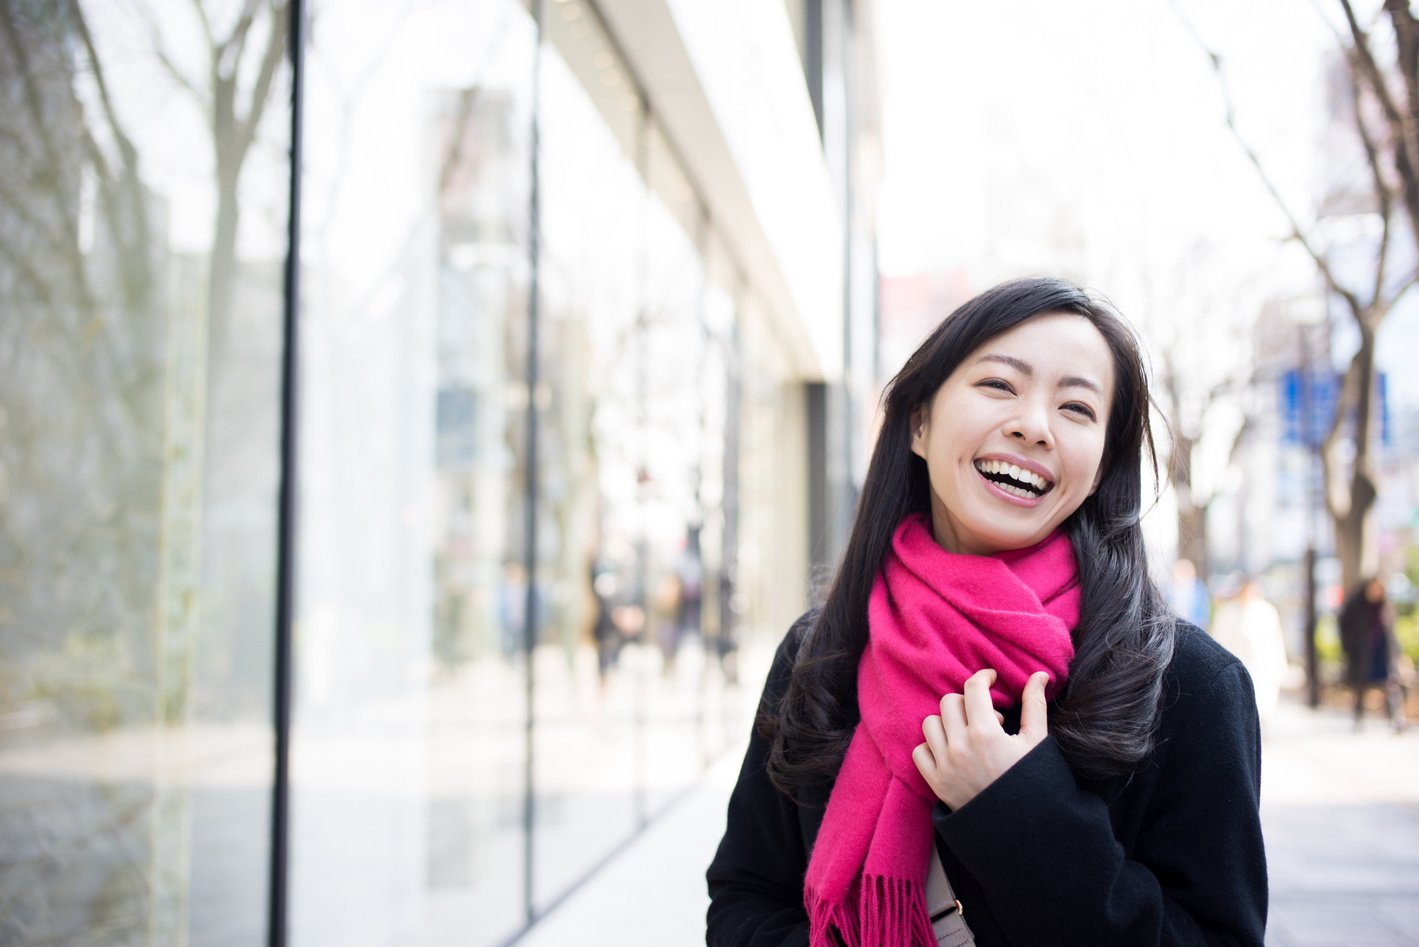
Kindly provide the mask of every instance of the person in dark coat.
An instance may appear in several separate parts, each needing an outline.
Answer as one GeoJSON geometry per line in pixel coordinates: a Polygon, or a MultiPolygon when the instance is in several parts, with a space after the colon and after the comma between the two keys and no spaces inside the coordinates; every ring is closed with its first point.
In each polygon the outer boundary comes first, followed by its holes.
{"type": "Polygon", "coordinates": [[[1368,577],[1356,585],[1345,598],[1338,619],[1341,641],[1346,658],[1347,680],[1354,693],[1354,717],[1356,730],[1362,727],[1365,695],[1371,687],[1380,687],[1384,692],[1387,716],[1396,732],[1405,729],[1404,709],[1398,674],[1400,648],[1394,629],[1393,609],[1388,602],[1383,582],[1377,577],[1368,577]]]}
{"type": "Polygon", "coordinates": [[[1259,813],[1260,735],[1251,681],[1240,662],[1195,627],[1171,614],[1149,574],[1140,526],[1143,459],[1154,463],[1146,375],[1132,331],[1108,304],[1063,280],[1037,279],[1006,283],[968,302],[938,326],[893,380],[848,547],[825,601],[794,624],[775,655],[717,853],[709,867],[708,945],[1044,945],[1263,944],[1267,909],[1267,873],[1259,813]]]}

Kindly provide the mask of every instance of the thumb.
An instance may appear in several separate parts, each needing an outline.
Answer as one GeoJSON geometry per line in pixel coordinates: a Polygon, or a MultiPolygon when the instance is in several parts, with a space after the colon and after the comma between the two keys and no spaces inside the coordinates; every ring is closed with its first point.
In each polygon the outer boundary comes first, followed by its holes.
{"type": "Polygon", "coordinates": [[[1021,701],[1021,719],[1020,734],[1034,743],[1042,742],[1047,734],[1047,714],[1046,687],[1049,681],[1049,673],[1041,671],[1031,675],[1023,690],[1021,701]]]}

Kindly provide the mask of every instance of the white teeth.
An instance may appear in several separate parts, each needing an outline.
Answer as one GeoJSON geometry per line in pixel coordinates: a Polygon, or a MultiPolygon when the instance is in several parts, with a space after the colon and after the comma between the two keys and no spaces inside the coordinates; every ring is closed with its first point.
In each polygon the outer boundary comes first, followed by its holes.
{"type": "Polygon", "coordinates": [[[1014,495],[1033,497],[1045,491],[1050,483],[1043,477],[1033,472],[999,460],[976,461],[976,466],[982,473],[1008,476],[1012,479],[1036,487],[1034,492],[1002,484],[996,484],[1014,495]]]}

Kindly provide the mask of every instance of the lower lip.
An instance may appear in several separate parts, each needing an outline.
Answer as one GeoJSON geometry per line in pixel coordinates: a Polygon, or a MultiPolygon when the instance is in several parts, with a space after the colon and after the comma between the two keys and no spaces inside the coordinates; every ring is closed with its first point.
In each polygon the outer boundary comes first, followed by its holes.
{"type": "Polygon", "coordinates": [[[988,491],[1005,501],[1024,508],[1032,508],[1040,504],[1048,493],[1032,498],[1021,497],[1004,490],[993,481],[986,477],[977,470],[977,474],[988,491]]]}

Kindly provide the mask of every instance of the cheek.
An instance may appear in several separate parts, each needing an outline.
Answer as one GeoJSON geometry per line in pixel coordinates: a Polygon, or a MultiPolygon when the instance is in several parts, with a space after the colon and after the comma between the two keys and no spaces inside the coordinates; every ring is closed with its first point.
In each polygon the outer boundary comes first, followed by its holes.
{"type": "Polygon", "coordinates": [[[1105,454],[1102,437],[1096,441],[1085,446],[1076,455],[1077,469],[1079,473],[1079,479],[1087,483],[1091,494],[1101,480],[1104,472],[1105,454]]]}

